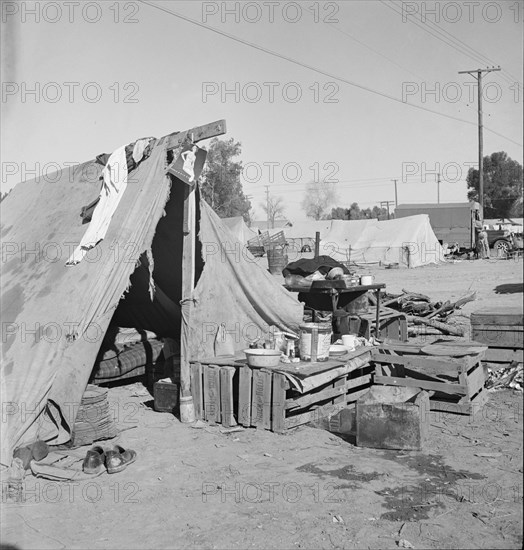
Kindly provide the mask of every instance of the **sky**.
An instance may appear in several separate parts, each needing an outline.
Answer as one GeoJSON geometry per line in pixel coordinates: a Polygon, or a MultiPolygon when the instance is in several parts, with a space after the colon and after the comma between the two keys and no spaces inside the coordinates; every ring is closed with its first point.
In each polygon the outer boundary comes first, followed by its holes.
{"type": "Polygon", "coordinates": [[[84,161],[145,136],[161,136],[223,118],[228,123],[225,137],[242,143],[243,189],[252,202],[254,219],[266,218],[261,206],[267,193],[285,200],[285,216],[293,222],[307,219],[301,203],[310,180],[330,182],[336,190],[335,206],[348,207],[355,201],[364,209],[388,201],[394,209],[396,180],[398,203],[437,202],[437,173],[440,173],[440,202],[467,201],[466,175],[469,167],[477,167],[478,151],[476,78],[461,71],[500,67],[501,71],[483,72],[484,155],[501,150],[523,164],[523,95],[522,82],[524,1],[473,2],[327,1],[276,2],[114,1],[27,2],[2,0],[1,189],[4,193],[19,182],[35,177],[51,178],[54,170],[84,161]]]}

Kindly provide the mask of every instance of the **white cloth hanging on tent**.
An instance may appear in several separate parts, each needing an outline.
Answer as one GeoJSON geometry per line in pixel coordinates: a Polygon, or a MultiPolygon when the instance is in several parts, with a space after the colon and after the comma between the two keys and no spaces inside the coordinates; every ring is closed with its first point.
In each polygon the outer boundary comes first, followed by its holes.
{"type": "Polygon", "coordinates": [[[103,177],[103,185],[100,195],[100,200],[93,213],[89,226],[80,243],[68,260],[66,265],[74,265],[80,262],[84,257],[89,249],[95,247],[97,243],[105,237],[108,228],[112,217],[120,201],[127,186],[127,181],[128,173],[126,155],[126,146],[122,146],[112,153],[102,173],[103,177]]]}

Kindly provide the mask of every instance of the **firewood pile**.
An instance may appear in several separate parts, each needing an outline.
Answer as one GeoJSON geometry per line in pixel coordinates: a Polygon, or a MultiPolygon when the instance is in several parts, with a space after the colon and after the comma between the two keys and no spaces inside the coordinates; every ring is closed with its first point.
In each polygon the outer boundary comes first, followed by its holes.
{"type": "Polygon", "coordinates": [[[427,334],[443,334],[462,337],[466,335],[467,327],[454,323],[449,322],[450,315],[467,303],[476,300],[476,292],[472,292],[461,298],[455,301],[448,300],[444,302],[434,301],[429,296],[403,289],[401,294],[395,295],[391,294],[387,294],[381,305],[383,309],[390,310],[392,309],[406,314],[408,322],[408,332],[410,335],[427,334]]]}
{"type": "Polygon", "coordinates": [[[520,392],[523,392],[523,365],[515,362],[506,367],[497,369],[488,368],[488,379],[486,384],[486,388],[496,390],[510,388],[520,392]]]}

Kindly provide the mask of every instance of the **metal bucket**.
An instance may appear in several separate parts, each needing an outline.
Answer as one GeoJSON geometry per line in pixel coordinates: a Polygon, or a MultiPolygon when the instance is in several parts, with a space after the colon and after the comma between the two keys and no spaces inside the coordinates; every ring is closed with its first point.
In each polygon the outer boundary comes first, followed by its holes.
{"type": "Polygon", "coordinates": [[[275,274],[281,274],[283,270],[288,263],[288,256],[284,252],[284,245],[272,245],[267,249],[268,266],[270,273],[275,274]]]}

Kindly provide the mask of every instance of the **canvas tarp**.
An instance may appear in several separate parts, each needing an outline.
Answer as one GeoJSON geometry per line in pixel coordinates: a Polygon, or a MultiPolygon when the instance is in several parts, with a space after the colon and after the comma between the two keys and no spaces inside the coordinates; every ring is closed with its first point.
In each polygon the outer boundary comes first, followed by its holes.
{"type": "Polygon", "coordinates": [[[221,218],[222,223],[227,227],[236,238],[239,241],[246,244],[248,240],[258,235],[258,233],[247,226],[242,216],[237,217],[221,218]]]}
{"type": "Polygon", "coordinates": [[[129,326],[134,320],[139,328],[151,329],[161,335],[177,337],[183,327],[192,336],[187,345],[192,352],[207,354],[212,350],[211,324],[239,322],[240,336],[235,343],[241,350],[245,345],[245,329],[262,332],[271,324],[290,330],[296,329],[301,319],[302,306],[254,262],[247,251],[227,255],[231,247],[244,250],[206,204],[197,202],[201,245],[197,240],[196,285],[189,326],[181,327],[180,302],[181,296],[183,205],[185,183],[166,175],[166,150],[161,141],[156,143],[149,158],[130,174],[127,188],[104,239],[77,265],[68,267],[64,264],[86,230],[78,213],[99,193],[101,166],[92,161],[43,178],[18,184],[1,204],[2,265],[1,313],[2,321],[2,358],[0,383],[2,403],[1,464],[10,464],[13,449],[38,437],[56,445],[68,441],[77,411],[103,337],[112,318],[118,317],[122,326],[129,326]]]}

